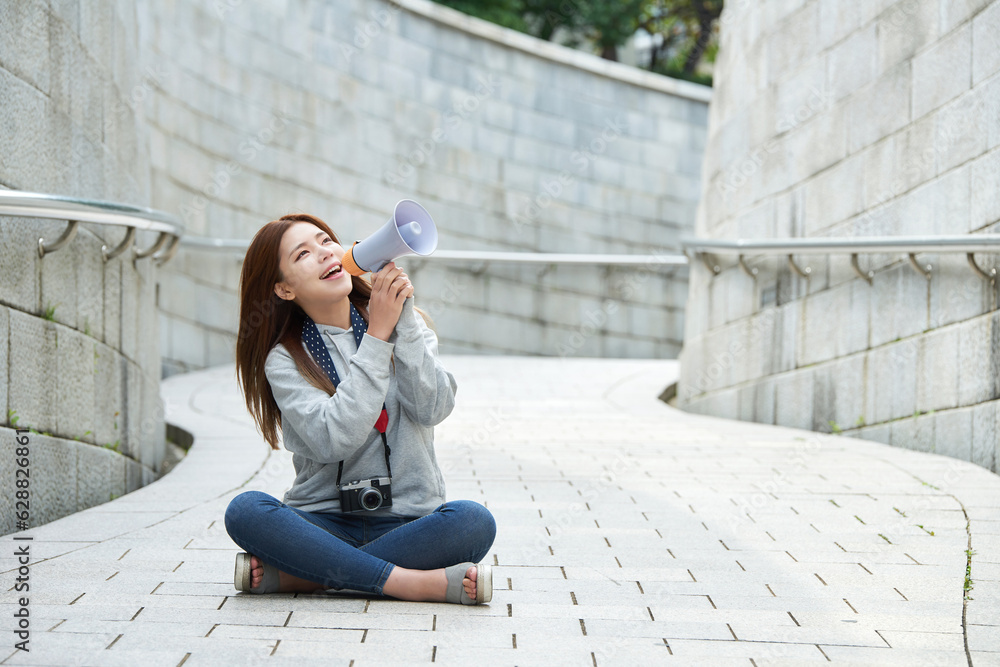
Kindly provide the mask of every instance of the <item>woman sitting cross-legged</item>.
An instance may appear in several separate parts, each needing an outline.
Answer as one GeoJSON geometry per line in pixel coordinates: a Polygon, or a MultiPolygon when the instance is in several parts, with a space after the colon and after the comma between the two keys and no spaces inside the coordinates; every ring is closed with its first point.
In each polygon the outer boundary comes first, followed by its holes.
{"type": "Polygon", "coordinates": [[[371,283],[343,269],[344,248],[323,220],[296,213],[268,223],[257,232],[244,258],[240,284],[240,317],[237,347],[237,375],[249,410],[268,444],[276,450],[279,426],[284,447],[292,453],[296,477],[281,501],[261,491],[247,491],[233,498],[225,513],[225,526],[233,541],[247,552],[236,555],[235,588],[256,593],[351,589],[406,600],[479,604],[492,600],[491,566],[480,562],[492,546],[496,531],[495,519],[483,505],[467,500],[445,501],[445,483],[434,452],[433,428],[452,412],[457,384],[437,358],[437,336],[412,304],[413,285],[392,261],[372,275],[371,283]]]}

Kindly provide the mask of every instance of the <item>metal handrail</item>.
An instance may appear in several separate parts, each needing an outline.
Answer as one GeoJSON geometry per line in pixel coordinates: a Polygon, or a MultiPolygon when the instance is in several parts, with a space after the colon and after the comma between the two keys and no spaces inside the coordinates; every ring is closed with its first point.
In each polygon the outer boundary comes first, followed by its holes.
{"type": "Polygon", "coordinates": [[[997,268],[987,270],[977,264],[973,253],[1000,253],[1000,235],[992,234],[958,235],[871,237],[756,239],[723,240],[686,237],[679,239],[685,254],[701,260],[713,274],[718,274],[722,268],[709,257],[713,254],[738,255],[738,265],[749,277],[756,278],[758,271],[756,267],[749,267],[745,260],[745,255],[786,255],[790,268],[806,279],[811,273],[811,267],[800,267],[794,260],[795,254],[827,254],[850,253],[852,267],[857,274],[871,284],[875,272],[861,270],[858,260],[859,254],[890,253],[906,253],[912,267],[929,280],[932,270],[932,265],[922,265],[916,261],[916,253],[965,253],[970,267],[980,278],[993,281],[997,275],[997,268]]]}
{"type": "MultiPolygon", "coordinates": [[[[543,253],[466,250],[437,250],[429,255],[406,255],[402,261],[428,260],[437,261],[471,261],[521,263],[627,265],[655,265],[682,266],[688,264],[688,259],[684,254],[641,255],[607,254],[543,253]]],[[[249,246],[249,240],[185,236],[180,240],[181,245],[204,250],[246,250],[249,246]]]]}
{"type": "Polygon", "coordinates": [[[93,223],[128,227],[123,242],[110,251],[106,245],[101,245],[102,256],[105,262],[131,249],[133,260],[152,256],[158,265],[170,260],[175,253],[184,230],[183,226],[176,217],[158,210],[112,202],[69,197],[33,192],[0,190],[0,216],[33,217],[68,221],[68,226],[57,240],[47,243],[40,237],[38,241],[39,256],[59,250],[74,239],[80,222],[93,223]],[[133,245],[137,230],[159,232],[156,241],[146,249],[138,250],[133,245]],[[169,247],[162,249],[169,239],[169,247]]]}

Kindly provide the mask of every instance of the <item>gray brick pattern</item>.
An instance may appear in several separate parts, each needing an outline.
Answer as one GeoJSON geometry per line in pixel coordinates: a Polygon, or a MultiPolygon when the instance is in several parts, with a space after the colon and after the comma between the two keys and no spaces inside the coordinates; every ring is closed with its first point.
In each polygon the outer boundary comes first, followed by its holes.
{"type": "MultiPolygon", "coordinates": [[[[47,432],[37,466],[53,465],[49,471],[39,470],[39,495],[33,499],[33,517],[36,522],[50,521],[118,495],[128,486],[126,470],[134,469],[132,489],[154,477],[164,454],[163,417],[157,386],[160,374],[154,276],[148,259],[133,263],[121,257],[104,264],[99,250],[104,243],[114,248],[124,231],[83,222],[70,246],[40,259],[36,251],[39,237],[52,241],[62,233],[66,222],[4,217],[0,222],[0,372],[0,423],[47,432]],[[146,384],[144,393],[126,379],[146,384]],[[103,446],[119,442],[118,454],[103,446]]],[[[105,0],[83,3],[29,1],[0,6],[0,92],[4,100],[0,150],[0,187],[148,206],[150,197],[148,151],[140,146],[144,123],[143,101],[148,92],[137,57],[138,22],[133,6],[105,0]]],[[[0,533],[15,530],[13,514],[0,512],[0,533]]],[[[13,476],[0,479],[0,495],[14,497],[13,476]]],[[[155,239],[155,234],[139,232],[136,245],[145,248],[155,239]]],[[[4,447],[13,442],[14,430],[0,427],[4,447]]]]}
{"type": "MultiPolygon", "coordinates": [[[[595,57],[536,40],[527,51],[518,44],[527,38],[426,2],[303,2],[282,12],[258,3],[236,2],[213,5],[183,0],[175,5],[144,4],[139,7],[143,68],[163,72],[147,101],[153,206],[182,213],[191,235],[249,238],[267,221],[293,211],[311,212],[327,221],[347,246],[384,224],[398,199],[413,198],[427,207],[439,227],[442,249],[644,254],[677,252],[679,236],[693,226],[705,140],[707,89],[607,64],[595,57]],[[669,93],[668,84],[691,95],[669,93]]],[[[471,353],[674,358],[680,352],[688,271],[570,266],[444,265],[409,257],[400,261],[414,282],[416,303],[439,322],[442,352],[471,353]],[[608,317],[609,306],[620,309],[618,318],[608,317]]],[[[161,273],[161,336],[165,374],[233,361],[240,263],[234,257],[183,250],[161,273]]]]}
{"type": "MultiPolygon", "coordinates": [[[[991,46],[1000,27],[1000,3],[994,1],[884,0],[852,4],[830,0],[797,0],[777,3],[746,2],[728,6],[722,20],[722,41],[710,117],[698,235],[716,238],[813,237],[987,233],[998,232],[997,168],[999,136],[995,129],[1000,63],[991,46]]],[[[996,383],[1000,361],[997,312],[998,284],[977,278],[961,255],[922,254],[917,259],[934,267],[929,280],[913,271],[904,256],[862,255],[862,266],[875,272],[872,286],[855,275],[846,255],[796,258],[813,269],[808,281],[797,276],[783,262],[747,257],[760,270],[756,283],[730,261],[714,278],[700,265],[692,267],[679,392],[681,406],[694,412],[853,435],[898,446],[953,455],[1000,472],[995,426],[1000,387],[996,383]],[[951,427],[974,409],[981,415],[979,435],[951,427]]],[[[985,254],[978,261],[992,267],[996,258],[985,254]]]]}

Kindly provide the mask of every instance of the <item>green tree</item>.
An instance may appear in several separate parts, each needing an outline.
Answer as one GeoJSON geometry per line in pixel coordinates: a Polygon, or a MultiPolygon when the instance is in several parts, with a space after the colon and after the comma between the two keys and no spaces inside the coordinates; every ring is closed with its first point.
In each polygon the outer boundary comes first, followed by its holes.
{"type": "Polygon", "coordinates": [[[714,60],[715,28],[723,6],[722,0],[436,0],[440,3],[478,17],[550,41],[561,29],[566,36],[566,45],[579,48],[585,43],[592,44],[603,58],[617,61],[619,48],[640,29],[660,38],[659,46],[653,49],[650,58],[649,69],[698,81],[697,68],[703,58],[714,60]]]}
{"type": "Polygon", "coordinates": [[[529,27],[524,18],[524,9],[522,0],[435,0],[440,4],[447,6],[467,14],[510,28],[523,32],[529,32],[529,27]]]}
{"type": "Polygon", "coordinates": [[[636,33],[640,26],[640,19],[649,0],[577,0],[583,25],[583,31],[586,38],[598,47],[601,58],[617,61],[617,49],[636,33]]]}

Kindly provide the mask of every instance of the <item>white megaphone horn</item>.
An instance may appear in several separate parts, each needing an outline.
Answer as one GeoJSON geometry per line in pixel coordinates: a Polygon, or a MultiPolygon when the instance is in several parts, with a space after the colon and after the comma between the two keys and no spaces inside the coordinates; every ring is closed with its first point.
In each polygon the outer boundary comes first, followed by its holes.
{"type": "Polygon", "coordinates": [[[393,260],[401,256],[412,254],[424,256],[431,254],[437,248],[438,236],[435,224],[427,211],[414,201],[405,199],[396,204],[392,217],[379,229],[363,241],[356,241],[342,258],[342,267],[351,275],[360,276],[369,271],[376,272],[393,260]]]}

